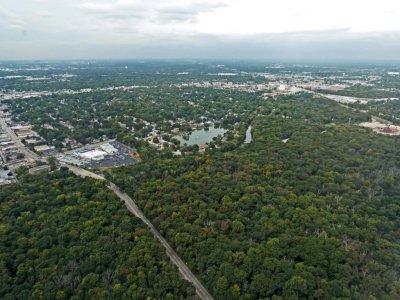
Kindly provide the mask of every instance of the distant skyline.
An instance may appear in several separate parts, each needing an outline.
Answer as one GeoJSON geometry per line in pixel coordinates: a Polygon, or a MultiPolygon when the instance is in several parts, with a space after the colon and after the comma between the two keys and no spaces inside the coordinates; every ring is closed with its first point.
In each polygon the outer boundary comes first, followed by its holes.
{"type": "Polygon", "coordinates": [[[400,60],[400,1],[390,0],[371,1],[329,0],[324,1],[310,0],[282,0],[278,1],[262,0],[197,0],[193,1],[181,0],[87,0],[83,1],[77,0],[62,1],[58,0],[3,0],[0,4],[0,60],[37,59],[111,59],[193,58],[214,59],[222,58],[235,59],[350,59],[400,60]]]}

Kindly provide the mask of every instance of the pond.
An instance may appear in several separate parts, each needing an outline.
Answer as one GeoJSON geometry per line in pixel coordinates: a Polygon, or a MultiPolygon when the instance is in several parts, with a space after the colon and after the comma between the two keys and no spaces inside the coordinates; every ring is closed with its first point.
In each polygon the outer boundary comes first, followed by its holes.
{"type": "Polygon", "coordinates": [[[186,143],[187,145],[202,144],[208,143],[212,141],[213,138],[218,136],[219,135],[223,135],[227,130],[220,128],[210,127],[209,130],[202,129],[200,130],[196,130],[191,133],[188,140],[184,139],[183,136],[177,136],[176,138],[180,141],[182,145],[186,143]]]}
{"type": "Polygon", "coordinates": [[[252,136],[252,125],[249,125],[249,126],[246,132],[246,135],[244,143],[247,144],[247,143],[251,143],[253,139],[252,136]]]}

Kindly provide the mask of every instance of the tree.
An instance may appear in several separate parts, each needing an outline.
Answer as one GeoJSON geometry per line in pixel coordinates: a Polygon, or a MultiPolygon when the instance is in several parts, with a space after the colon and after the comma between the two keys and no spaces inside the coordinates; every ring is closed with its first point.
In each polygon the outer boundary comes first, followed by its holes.
{"type": "Polygon", "coordinates": [[[50,166],[50,169],[53,171],[57,169],[57,161],[55,157],[53,156],[51,156],[47,158],[47,161],[50,166]]]}

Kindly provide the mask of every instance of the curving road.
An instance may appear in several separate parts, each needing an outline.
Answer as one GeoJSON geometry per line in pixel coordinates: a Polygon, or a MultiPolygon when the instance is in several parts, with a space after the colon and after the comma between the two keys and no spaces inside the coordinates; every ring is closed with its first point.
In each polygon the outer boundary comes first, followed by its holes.
{"type": "MultiPolygon", "coordinates": [[[[124,201],[126,206],[133,214],[144,222],[149,228],[153,234],[156,239],[163,245],[166,250],[167,255],[170,259],[177,267],[183,278],[192,283],[196,290],[196,292],[199,298],[205,300],[212,300],[213,298],[202,284],[173,249],[169,244],[161,235],[158,231],[153,225],[146,217],[130,196],[121,191],[115,184],[110,182],[107,187],[116,194],[120,199],[124,201]]],[[[78,167],[66,164],[61,165],[68,167],[70,171],[79,176],[84,177],[89,177],[100,180],[105,180],[105,178],[99,175],[78,167]]]]}

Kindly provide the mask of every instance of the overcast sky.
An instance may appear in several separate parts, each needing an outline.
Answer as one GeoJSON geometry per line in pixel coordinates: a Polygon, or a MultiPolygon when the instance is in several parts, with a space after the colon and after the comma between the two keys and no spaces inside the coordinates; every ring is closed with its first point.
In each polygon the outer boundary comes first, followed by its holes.
{"type": "Polygon", "coordinates": [[[400,60],[400,0],[236,0],[83,0],[0,0],[0,60],[17,59],[112,58],[248,58],[271,59],[387,59],[400,60]]]}

